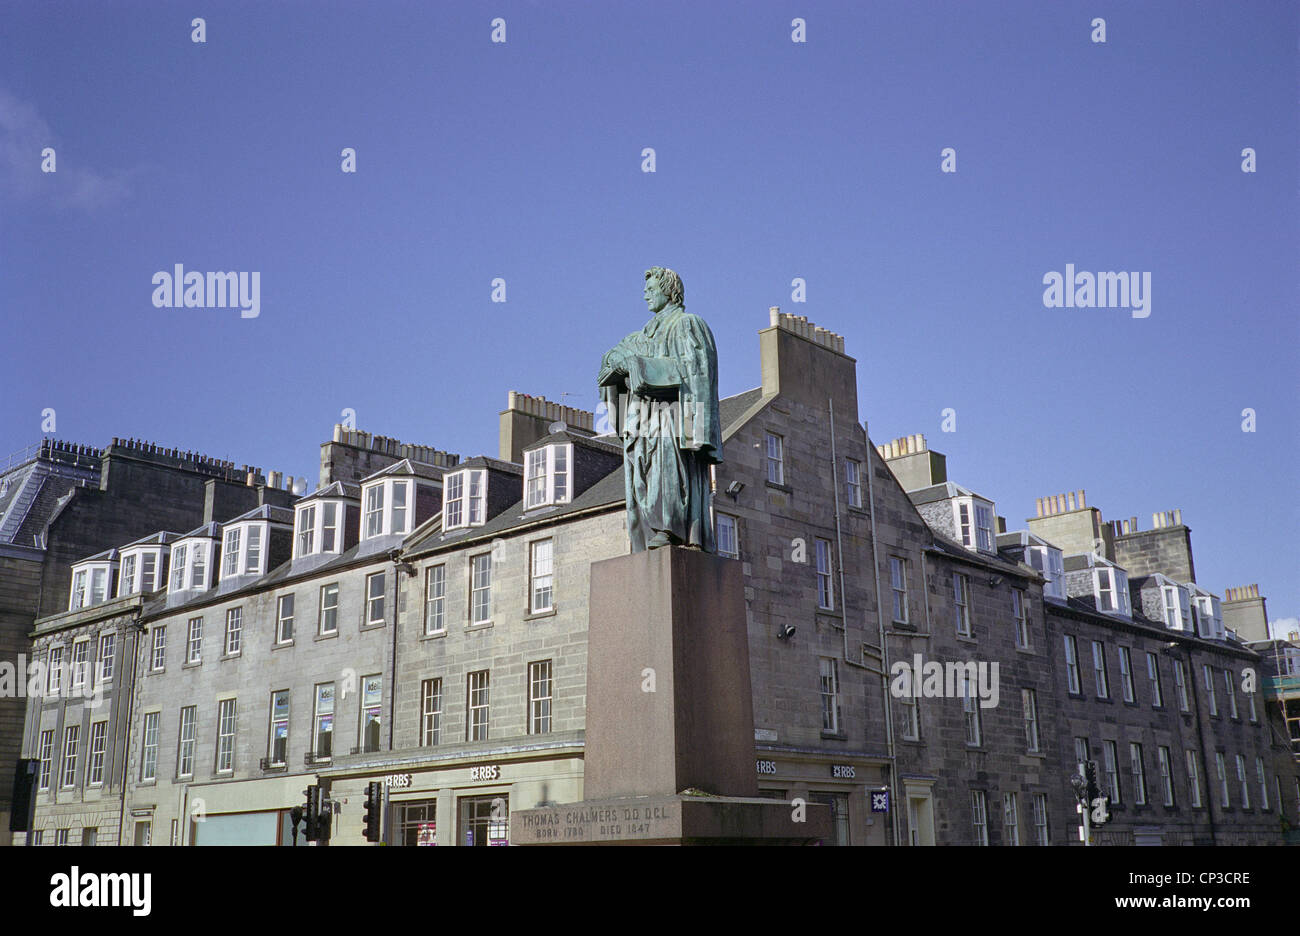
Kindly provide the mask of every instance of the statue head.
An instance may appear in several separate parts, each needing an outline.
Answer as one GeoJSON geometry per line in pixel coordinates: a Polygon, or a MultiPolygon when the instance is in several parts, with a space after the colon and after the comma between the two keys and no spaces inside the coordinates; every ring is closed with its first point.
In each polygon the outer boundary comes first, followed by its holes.
{"type": "Polygon", "coordinates": [[[645,272],[646,286],[644,296],[651,311],[656,314],[668,304],[683,305],[684,291],[681,279],[673,270],[661,267],[655,267],[645,272]]]}

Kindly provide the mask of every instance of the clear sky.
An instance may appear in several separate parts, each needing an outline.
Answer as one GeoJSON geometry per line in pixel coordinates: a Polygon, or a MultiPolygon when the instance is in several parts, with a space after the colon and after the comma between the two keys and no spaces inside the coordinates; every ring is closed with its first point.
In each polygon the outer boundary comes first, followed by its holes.
{"type": "Polygon", "coordinates": [[[654,2],[60,3],[0,2],[0,366],[0,449],[17,450],[41,437],[43,410],[54,409],[59,438],[99,445],[122,435],[315,479],[319,446],[349,407],[359,428],[457,452],[496,454],[497,416],[511,388],[592,409],[600,353],[644,321],[642,271],[660,263],[683,275],[688,310],[706,317],[718,340],[723,395],[758,385],[757,336],[774,304],[842,334],[858,365],[861,414],[877,443],[918,431],[948,457],[950,478],[994,499],[1013,530],[1034,513],[1034,497],[1082,487],[1109,520],[1179,507],[1193,532],[1198,579],[1213,591],[1258,581],[1274,618],[1300,613],[1300,470],[1297,5],[1293,2],[654,2]],[[1151,273],[1149,318],[1122,308],[1045,308],[1043,275],[1075,269],[1151,273]],[[155,272],[258,271],[261,310],[153,307],[155,272]],[[206,18],[206,43],[191,41],[193,16],[206,18]],[[341,172],[343,147],[356,149],[356,173],[341,172]],[[491,42],[493,17],[506,19],[506,42],[491,42]],[[941,172],[943,148],[956,150],[956,173],[941,172]],[[45,146],[56,150],[55,173],[40,171],[45,146]],[[506,303],[491,302],[495,277],[506,280],[506,303]],[[792,42],[793,18],[806,20],[806,42],[792,42]],[[794,278],[806,280],[806,302],[791,301],[794,278]],[[1095,17],[1105,18],[1106,43],[1092,42],[1095,17]],[[941,431],[944,409],[956,410],[956,432],[941,431]],[[1241,171],[1245,147],[1255,150],[1256,173],[1241,171]],[[644,147],[655,149],[655,173],[642,172],[644,147]],[[1244,409],[1255,410],[1255,432],[1242,432],[1244,409]]]}

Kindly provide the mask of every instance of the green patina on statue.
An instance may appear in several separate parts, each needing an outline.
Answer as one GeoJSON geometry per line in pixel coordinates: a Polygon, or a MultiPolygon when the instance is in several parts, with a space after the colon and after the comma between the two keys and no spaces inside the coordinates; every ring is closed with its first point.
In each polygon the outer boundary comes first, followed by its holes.
{"type": "Polygon", "coordinates": [[[644,297],[654,317],[642,330],[630,334],[604,355],[598,377],[603,419],[623,441],[628,530],[632,553],[674,544],[715,552],[711,505],[711,466],[722,461],[716,349],[711,331],[702,318],[684,312],[682,279],[671,269],[656,267],[646,272],[644,297]]]}

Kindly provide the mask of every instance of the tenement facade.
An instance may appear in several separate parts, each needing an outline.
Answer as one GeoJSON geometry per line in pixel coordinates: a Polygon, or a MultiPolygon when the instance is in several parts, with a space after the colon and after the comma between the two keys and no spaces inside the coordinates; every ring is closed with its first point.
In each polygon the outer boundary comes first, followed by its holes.
{"type": "MultiPolygon", "coordinates": [[[[70,671],[65,692],[29,701],[21,751],[40,761],[35,830],[42,843],[292,844],[292,810],[316,784],[331,806],[330,844],[363,844],[363,803],[370,783],[384,787],[382,836],[389,844],[508,845],[509,810],[582,800],[585,707],[590,563],[627,553],[621,449],[595,415],[513,392],[501,416],[498,453],[465,458],[335,427],[314,493],[158,525],[82,551],[70,565],[60,608],[36,622],[32,655],[51,671],[70,671]]],[[[833,844],[1078,844],[1073,778],[1080,763],[1094,763],[1110,815],[1095,843],[1275,843],[1298,818],[1300,783],[1280,715],[1253,688],[1264,658],[1227,628],[1220,597],[1196,583],[1188,528],[1172,513],[1144,532],[1132,521],[1108,524],[1081,494],[1042,499],[1022,529],[1009,531],[993,500],[948,480],[946,460],[915,436],[875,446],[858,411],[856,366],[840,336],[774,309],[759,337],[761,385],[722,400],[723,458],[712,479],[718,553],[742,565],[754,712],[754,767],[764,797],[827,803],[834,818],[833,844]]]]}

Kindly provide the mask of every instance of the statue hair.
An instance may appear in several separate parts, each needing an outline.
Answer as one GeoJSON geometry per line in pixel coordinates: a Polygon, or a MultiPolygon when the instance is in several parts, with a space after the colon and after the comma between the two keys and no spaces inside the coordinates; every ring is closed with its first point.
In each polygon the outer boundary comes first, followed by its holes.
{"type": "Polygon", "coordinates": [[[684,305],[684,287],[678,274],[673,270],[662,267],[655,267],[645,273],[647,281],[654,277],[668,301],[680,306],[684,305]]]}

